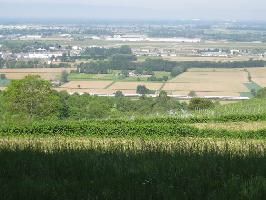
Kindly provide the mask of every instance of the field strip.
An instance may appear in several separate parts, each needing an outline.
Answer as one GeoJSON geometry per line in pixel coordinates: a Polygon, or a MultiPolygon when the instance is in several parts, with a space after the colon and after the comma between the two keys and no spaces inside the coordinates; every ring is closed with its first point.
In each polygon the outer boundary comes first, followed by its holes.
{"type": "Polygon", "coordinates": [[[254,131],[259,130],[266,129],[266,121],[260,121],[256,122],[235,122],[217,123],[201,123],[193,124],[193,126],[194,126],[201,129],[222,129],[232,131],[254,131]]]}
{"type": "Polygon", "coordinates": [[[116,81],[113,81],[113,82],[106,86],[104,89],[107,89],[116,83],[116,81]]]}
{"type": "Polygon", "coordinates": [[[167,82],[164,82],[161,87],[160,87],[158,91],[162,91],[166,83],[167,82]]]}

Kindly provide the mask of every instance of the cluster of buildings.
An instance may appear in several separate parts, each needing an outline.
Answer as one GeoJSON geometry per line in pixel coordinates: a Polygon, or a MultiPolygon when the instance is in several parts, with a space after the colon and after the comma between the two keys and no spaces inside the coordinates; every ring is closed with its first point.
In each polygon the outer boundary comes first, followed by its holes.
{"type": "Polygon", "coordinates": [[[52,46],[46,49],[42,48],[34,49],[34,48],[29,52],[25,52],[13,53],[10,51],[1,51],[1,48],[0,51],[0,58],[6,59],[7,60],[11,59],[20,60],[32,60],[37,59],[49,61],[55,60],[61,57],[65,54],[65,55],[76,56],[80,55],[82,48],[77,46],[73,46],[69,49],[64,48],[60,48],[52,46]]]}
{"type": "Polygon", "coordinates": [[[160,57],[177,57],[181,56],[187,57],[185,56],[192,57],[223,57],[242,56],[256,56],[265,57],[266,55],[266,51],[264,54],[260,53],[255,53],[249,50],[231,49],[201,49],[181,48],[136,48],[132,49],[133,53],[137,56],[141,56],[160,57]]]}

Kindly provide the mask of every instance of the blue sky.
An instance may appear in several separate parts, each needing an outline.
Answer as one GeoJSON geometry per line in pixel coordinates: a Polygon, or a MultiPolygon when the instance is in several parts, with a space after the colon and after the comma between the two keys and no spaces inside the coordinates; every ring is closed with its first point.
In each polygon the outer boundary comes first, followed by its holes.
{"type": "Polygon", "coordinates": [[[213,20],[261,20],[266,21],[266,0],[0,0],[0,18],[57,18],[70,18],[77,19],[81,18],[86,19],[126,19],[149,20],[160,20],[196,19],[213,20]]]}

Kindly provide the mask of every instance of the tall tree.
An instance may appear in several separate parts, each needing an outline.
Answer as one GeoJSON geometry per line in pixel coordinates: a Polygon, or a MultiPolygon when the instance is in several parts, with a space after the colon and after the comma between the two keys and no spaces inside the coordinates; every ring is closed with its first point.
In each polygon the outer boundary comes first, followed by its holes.
{"type": "Polygon", "coordinates": [[[69,75],[67,71],[65,69],[63,72],[62,70],[61,77],[61,82],[63,83],[67,83],[68,81],[68,77],[69,75]]]}
{"type": "Polygon", "coordinates": [[[36,118],[57,117],[59,116],[60,108],[60,99],[56,92],[53,91],[51,84],[49,81],[42,80],[39,76],[33,76],[31,75],[26,77],[22,80],[16,80],[12,82],[4,93],[4,97],[6,104],[7,111],[13,114],[22,114],[27,116],[31,119],[36,118]]]}

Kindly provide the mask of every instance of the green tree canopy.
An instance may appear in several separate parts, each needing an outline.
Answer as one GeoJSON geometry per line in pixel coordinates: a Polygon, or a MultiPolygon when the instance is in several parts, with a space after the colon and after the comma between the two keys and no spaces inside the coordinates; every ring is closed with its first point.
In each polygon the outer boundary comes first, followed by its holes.
{"type": "Polygon", "coordinates": [[[212,108],[215,106],[214,102],[208,99],[200,98],[192,98],[189,103],[188,108],[191,110],[202,110],[212,108]]]}
{"type": "Polygon", "coordinates": [[[122,91],[116,91],[115,93],[115,97],[117,98],[121,98],[124,97],[124,93],[123,95],[122,91]]]}
{"type": "Polygon", "coordinates": [[[147,88],[146,87],[145,85],[138,85],[137,88],[136,92],[139,94],[143,95],[150,94],[153,92],[147,88]]]}
{"type": "Polygon", "coordinates": [[[68,78],[69,74],[65,69],[63,72],[62,70],[61,77],[61,82],[63,83],[67,83],[68,82],[68,78]]]}
{"type": "Polygon", "coordinates": [[[59,116],[60,106],[60,99],[56,92],[53,91],[51,84],[49,81],[42,80],[39,76],[34,76],[30,75],[21,80],[15,80],[11,82],[7,89],[4,93],[4,97],[6,104],[7,111],[13,114],[21,114],[25,115],[31,119],[36,118],[57,117],[59,116]]]}

